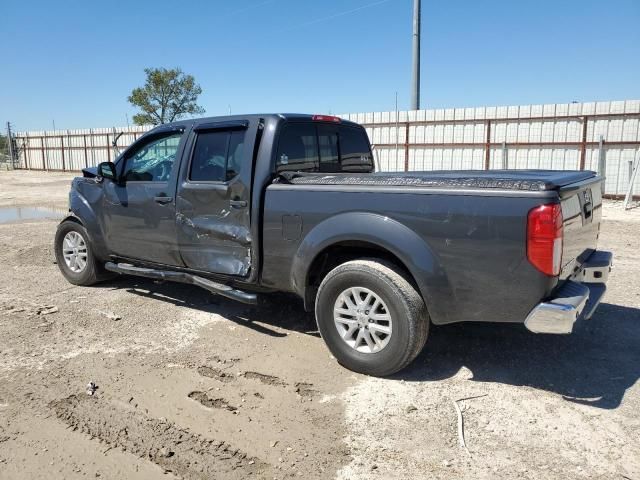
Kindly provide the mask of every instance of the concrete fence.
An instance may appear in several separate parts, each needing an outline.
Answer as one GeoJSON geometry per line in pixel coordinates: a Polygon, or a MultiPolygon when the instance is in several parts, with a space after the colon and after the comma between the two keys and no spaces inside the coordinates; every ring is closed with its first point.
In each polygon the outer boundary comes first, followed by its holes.
{"type": "MultiPolygon", "coordinates": [[[[612,196],[623,196],[628,189],[635,155],[640,146],[640,100],[581,103],[448,109],[346,114],[340,116],[364,125],[372,142],[380,171],[405,171],[467,169],[585,169],[598,171],[606,176],[605,193],[612,196]]],[[[114,128],[21,132],[16,135],[20,151],[19,168],[43,170],[76,170],[115,158],[111,143],[116,134],[124,132],[117,144],[123,149],[152,127],[114,128]]],[[[633,190],[640,193],[640,175],[633,190]]]]}

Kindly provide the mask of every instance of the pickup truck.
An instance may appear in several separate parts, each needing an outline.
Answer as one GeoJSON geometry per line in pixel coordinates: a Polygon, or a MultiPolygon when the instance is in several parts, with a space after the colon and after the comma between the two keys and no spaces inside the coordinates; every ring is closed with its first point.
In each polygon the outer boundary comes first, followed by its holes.
{"type": "Polygon", "coordinates": [[[62,275],[73,284],[90,285],[117,273],[191,284],[232,299],[255,305],[263,294],[280,291],[298,294],[307,311],[315,311],[318,330],[339,364],[358,372],[379,376],[391,375],[408,365],[422,350],[431,324],[439,325],[465,321],[522,323],[533,333],[570,334],[576,321],[590,318],[603,296],[612,261],[612,253],[596,250],[602,212],[601,177],[590,171],[508,170],[389,173],[377,172],[367,132],[357,124],[326,115],[268,114],[186,120],[160,126],[146,133],[115,159],[84,170],[71,184],[69,215],[60,223],[55,238],[55,252],[62,275]]]}

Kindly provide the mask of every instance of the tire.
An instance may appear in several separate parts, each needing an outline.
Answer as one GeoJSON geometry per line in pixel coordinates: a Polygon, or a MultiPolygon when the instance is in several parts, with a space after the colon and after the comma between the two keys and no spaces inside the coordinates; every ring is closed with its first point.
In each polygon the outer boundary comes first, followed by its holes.
{"type": "Polygon", "coordinates": [[[400,371],[415,359],[424,346],[428,335],[429,319],[426,307],[420,295],[407,279],[395,269],[393,265],[376,259],[363,259],[344,263],[329,272],[320,285],[316,300],[316,319],[320,333],[331,352],[341,365],[353,371],[374,376],[388,376],[400,371]],[[353,310],[357,304],[356,295],[361,299],[360,308],[353,310]],[[361,337],[359,332],[364,329],[361,337]]]}
{"type": "Polygon", "coordinates": [[[67,281],[75,285],[86,286],[92,285],[104,279],[108,276],[104,270],[102,265],[94,256],[87,231],[82,225],[76,222],[67,220],[63,222],[59,225],[55,236],[54,247],[57,264],[61,272],[67,281]],[[86,257],[84,264],[80,269],[81,263],[71,261],[71,266],[65,258],[63,250],[66,238],[78,238],[81,240],[77,245],[76,252],[80,258],[79,262],[86,257]]]}

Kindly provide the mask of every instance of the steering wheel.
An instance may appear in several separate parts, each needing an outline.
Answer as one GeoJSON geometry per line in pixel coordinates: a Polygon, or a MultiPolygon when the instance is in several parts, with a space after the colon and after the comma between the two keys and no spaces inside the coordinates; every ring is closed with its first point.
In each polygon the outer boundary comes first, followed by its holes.
{"type": "Polygon", "coordinates": [[[173,162],[168,160],[164,160],[155,167],[156,177],[161,181],[168,180],[170,174],[173,166],[173,162]]]}

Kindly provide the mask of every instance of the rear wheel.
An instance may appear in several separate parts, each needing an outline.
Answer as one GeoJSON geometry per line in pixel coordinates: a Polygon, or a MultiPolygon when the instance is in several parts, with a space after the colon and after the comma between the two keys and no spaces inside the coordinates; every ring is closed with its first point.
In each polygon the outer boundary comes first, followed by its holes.
{"type": "Polygon", "coordinates": [[[87,231],[83,226],[76,222],[72,221],[65,221],[59,225],[56,233],[54,246],[55,250],[55,254],[58,266],[64,277],[72,284],[86,286],[91,285],[103,279],[101,274],[103,271],[102,266],[93,255],[87,231]]]}
{"type": "Polygon", "coordinates": [[[320,332],[328,347],[340,364],[356,372],[377,376],[390,375],[402,369],[415,359],[425,344],[428,332],[429,320],[425,305],[421,297],[411,283],[390,264],[376,260],[364,259],[346,262],[328,273],[320,285],[316,301],[316,317],[320,332]]]}

